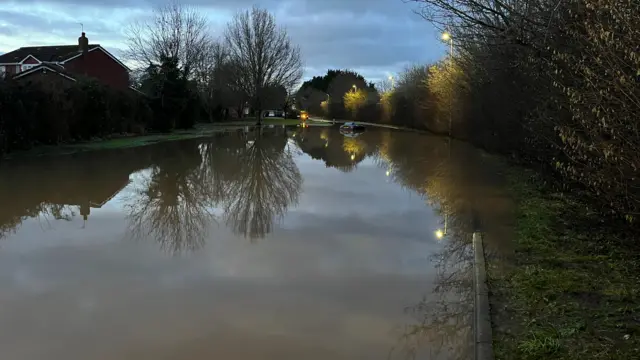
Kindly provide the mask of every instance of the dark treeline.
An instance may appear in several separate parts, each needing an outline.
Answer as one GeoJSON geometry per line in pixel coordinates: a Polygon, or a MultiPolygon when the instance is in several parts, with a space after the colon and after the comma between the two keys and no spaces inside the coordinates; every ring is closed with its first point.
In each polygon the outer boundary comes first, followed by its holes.
{"type": "Polygon", "coordinates": [[[343,119],[355,119],[370,120],[376,117],[375,109],[378,107],[379,99],[378,91],[373,83],[367,82],[363,76],[352,70],[330,70],[323,76],[316,76],[302,84],[296,95],[296,105],[301,109],[309,111],[313,114],[323,115],[330,118],[343,119]]]}

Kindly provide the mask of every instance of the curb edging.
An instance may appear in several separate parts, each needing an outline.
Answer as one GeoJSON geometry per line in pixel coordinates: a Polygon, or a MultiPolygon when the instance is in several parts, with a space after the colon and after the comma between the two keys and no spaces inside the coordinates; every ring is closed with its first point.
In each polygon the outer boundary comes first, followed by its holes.
{"type": "Polygon", "coordinates": [[[472,236],[474,252],[474,291],[475,295],[474,314],[474,351],[476,360],[493,360],[494,356],[492,344],[492,333],[490,311],[486,273],[486,267],[482,237],[481,233],[475,232],[472,236]]]}

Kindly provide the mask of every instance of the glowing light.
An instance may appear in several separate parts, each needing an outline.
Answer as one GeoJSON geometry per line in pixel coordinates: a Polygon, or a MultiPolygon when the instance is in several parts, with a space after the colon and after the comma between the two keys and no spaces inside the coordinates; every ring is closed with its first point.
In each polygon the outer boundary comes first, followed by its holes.
{"type": "Polygon", "coordinates": [[[351,156],[351,160],[355,160],[355,156],[353,153],[351,156]]]}
{"type": "Polygon", "coordinates": [[[388,169],[386,172],[386,176],[390,176],[391,173],[388,169]]]}
{"type": "Polygon", "coordinates": [[[442,239],[444,236],[445,235],[443,231],[439,229],[435,232],[435,234],[437,238],[438,239],[442,239]]]}
{"type": "Polygon", "coordinates": [[[444,32],[442,35],[442,40],[447,41],[451,40],[451,34],[447,32],[444,32]]]}

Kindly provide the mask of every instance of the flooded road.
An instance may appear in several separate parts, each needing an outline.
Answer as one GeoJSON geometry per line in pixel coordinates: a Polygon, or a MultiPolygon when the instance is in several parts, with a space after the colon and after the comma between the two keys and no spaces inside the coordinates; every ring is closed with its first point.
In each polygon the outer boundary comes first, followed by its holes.
{"type": "Polygon", "coordinates": [[[467,145],[432,136],[374,128],[356,137],[343,137],[335,127],[283,128],[230,130],[210,138],[162,143],[144,147],[10,161],[0,164],[0,360],[61,359],[363,359],[472,359],[471,233],[482,230],[496,249],[505,245],[509,230],[510,203],[504,191],[500,163],[467,145]]]}

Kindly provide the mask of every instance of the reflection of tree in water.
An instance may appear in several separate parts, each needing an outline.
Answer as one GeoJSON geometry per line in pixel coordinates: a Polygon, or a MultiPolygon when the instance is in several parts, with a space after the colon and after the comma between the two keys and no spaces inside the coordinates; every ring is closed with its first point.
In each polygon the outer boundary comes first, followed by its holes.
{"type": "Polygon", "coordinates": [[[286,147],[287,141],[286,136],[267,133],[260,129],[247,138],[245,148],[236,160],[240,167],[226,187],[227,199],[225,206],[226,221],[233,227],[234,231],[252,239],[263,237],[270,232],[273,222],[278,218],[283,216],[291,203],[297,203],[302,184],[302,178],[291,153],[286,147]]]}
{"type": "Polygon", "coordinates": [[[424,351],[428,350],[430,359],[462,360],[471,359],[473,354],[473,344],[472,331],[474,302],[473,295],[473,271],[471,235],[463,219],[455,217],[452,221],[453,229],[445,241],[444,248],[432,256],[437,272],[435,286],[432,293],[423,297],[420,302],[405,309],[406,313],[413,319],[412,323],[406,325],[403,329],[397,345],[392,352],[394,358],[405,358],[414,359],[420,357],[424,351]]]}
{"type": "Polygon", "coordinates": [[[130,236],[134,238],[152,237],[156,239],[163,248],[171,252],[197,249],[203,245],[206,227],[215,219],[210,209],[211,203],[210,188],[206,187],[202,178],[203,174],[201,170],[202,156],[197,143],[193,141],[183,142],[165,143],[163,149],[167,156],[162,156],[156,164],[151,167],[148,174],[143,175],[142,186],[136,190],[134,198],[126,207],[128,214],[130,236]]]}
{"type": "Polygon", "coordinates": [[[55,220],[72,220],[77,214],[82,215],[85,220],[82,227],[90,226],[90,210],[100,208],[128,184],[130,173],[149,166],[147,147],[136,149],[117,149],[76,154],[72,156],[58,156],[26,159],[19,161],[11,161],[3,162],[0,172],[0,239],[16,231],[25,219],[34,218],[42,229],[46,230],[54,227],[55,220]]]}
{"type": "Polygon", "coordinates": [[[219,203],[224,202],[227,197],[226,190],[228,184],[241,169],[242,165],[239,160],[240,156],[246,150],[245,141],[245,135],[243,131],[217,133],[210,139],[201,143],[200,147],[204,160],[200,168],[200,178],[208,188],[211,197],[214,202],[219,203]]]}
{"type": "Polygon", "coordinates": [[[46,203],[40,203],[33,207],[18,212],[22,215],[17,215],[14,213],[7,213],[8,210],[15,212],[17,209],[13,207],[0,207],[0,240],[16,232],[22,223],[23,220],[27,218],[37,218],[43,227],[44,229],[45,225],[49,226],[49,219],[70,221],[76,213],[71,206],[62,204],[46,203]]]}
{"type": "Polygon", "coordinates": [[[299,130],[299,133],[294,138],[296,144],[302,151],[310,156],[314,159],[323,160],[326,166],[334,168],[344,172],[350,172],[356,169],[358,164],[367,157],[375,154],[380,133],[377,129],[373,128],[355,137],[349,137],[341,134],[338,127],[310,127],[299,130]]]}
{"type": "Polygon", "coordinates": [[[423,195],[425,199],[441,217],[441,229],[445,229],[440,235],[443,249],[432,257],[437,271],[436,285],[433,292],[417,304],[407,309],[416,321],[406,327],[395,353],[414,358],[427,349],[431,350],[430,359],[468,359],[472,357],[473,293],[473,279],[472,234],[480,229],[480,224],[495,223],[496,210],[492,205],[492,192],[498,185],[489,174],[496,174],[496,169],[478,151],[468,146],[436,137],[429,137],[408,133],[398,133],[392,141],[383,141],[384,154],[380,156],[382,166],[389,168],[395,181],[423,195]]]}

